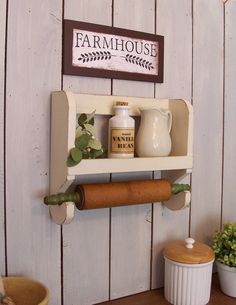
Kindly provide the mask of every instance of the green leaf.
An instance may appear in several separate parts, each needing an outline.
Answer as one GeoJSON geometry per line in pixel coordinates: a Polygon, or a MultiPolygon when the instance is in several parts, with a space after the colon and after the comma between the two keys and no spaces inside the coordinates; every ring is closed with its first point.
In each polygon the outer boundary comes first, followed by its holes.
{"type": "Polygon", "coordinates": [[[87,147],[88,143],[91,138],[91,135],[87,134],[82,134],[81,136],[75,139],[75,144],[76,148],[77,148],[81,150],[85,149],[87,147]]]}
{"type": "Polygon", "coordinates": [[[100,142],[97,138],[91,138],[88,143],[88,146],[93,149],[98,150],[99,150],[103,147],[102,146],[100,142]]]}
{"type": "Polygon", "coordinates": [[[96,134],[96,132],[94,126],[90,124],[84,124],[84,127],[86,130],[87,131],[93,135],[94,137],[96,134]]]}
{"type": "Polygon", "coordinates": [[[80,136],[84,133],[81,126],[78,126],[76,129],[76,138],[80,136]]]}
{"type": "Polygon", "coordinates": [[[94,116],[96,111],[95,109],[92,113],[87,115],[87,118],[85,123],[87,123],[93,125],[94,125],[94,116]]]}
{"type": "Polygon", "coordinates": [[[92,149],[90,153],[91,158],[93,158],[94,159],[99,157],[102,156],[103,152],[102,148],[101,150],[96,150],[92,149]]]}
{"type": "Polygon", "coordinates": [[[68,156],[67,161],[67,165],[68,167],[72,167],[78,164],[79,162],[74,161],[71,156],[72,155],[68,156]]]}
{"type": "Polygon", "coordinates": [[[94,117],[92,118],[88,121],[88,124],[92,125],[93,127],[94,125],[94,117]]]}
{"type": "Polygon", "coordinates": [[[84,113],[82,113],[78,118],[78,122],[79,126],[83,126],[84,122],[85,124],[87,120],[87,115],[84,113]]]}
{"type": "Polygon", "coordinates": [[[75,148],[72,148],[70,152],[71,156],[74,161],[79,162],[82,160],[82,154],[81,150],[77,149],[79,148],[73,147],[75,148]]]}
{"type": "Polygon", "coordinates": [[[90,155],[90,153],[86,151],[83,151],[82,156],[83,159],[89,159],[90,157],[89,153],[90,155]]]}

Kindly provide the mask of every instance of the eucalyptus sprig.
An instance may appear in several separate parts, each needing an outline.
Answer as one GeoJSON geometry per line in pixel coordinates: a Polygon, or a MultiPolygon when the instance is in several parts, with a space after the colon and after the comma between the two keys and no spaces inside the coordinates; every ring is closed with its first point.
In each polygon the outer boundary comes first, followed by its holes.
{"type": "Polygon", "coordinates": [[[71,149],[69,155],[67,159],[67,166],[70,167],[77,165],[82,159],[94,159],[103,156],[103,149],[100,141],[96,136],[96,132],[94,126],[94,120],[95,110],[91,114],[87,114],[83,113],[78,118],[78,126],[76,130],[75,146],[71,149]]]}
{"type": "Polygon", "coordinates": [[[236,223],[226,223],[224,226],[222,231],[216,231],[213,237],[213,242],[212,246],[213,250],[215,253],[216,260],[225,265],[232,267],[236,267],[236,223]]]}

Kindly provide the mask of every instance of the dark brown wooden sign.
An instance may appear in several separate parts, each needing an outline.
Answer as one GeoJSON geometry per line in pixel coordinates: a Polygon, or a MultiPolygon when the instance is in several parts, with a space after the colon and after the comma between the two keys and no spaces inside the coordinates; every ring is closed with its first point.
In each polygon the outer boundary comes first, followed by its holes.
{"type": "Polygon", "coordinates": [[[133,80],[157,82],[163,82],[164,41],[163,36],[100,25],[68,20],[64,20],[63,61],[63,74],[111,78],[133,80]]]}

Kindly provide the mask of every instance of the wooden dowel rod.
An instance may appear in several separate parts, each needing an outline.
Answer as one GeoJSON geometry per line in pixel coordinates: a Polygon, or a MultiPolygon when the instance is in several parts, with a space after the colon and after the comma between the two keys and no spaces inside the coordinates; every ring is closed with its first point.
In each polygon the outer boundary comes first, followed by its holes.
{"type": "Polygon", "coordinates": [[[146,203],[162,201],[166,201],[171,197],[172,193],[171,185],[168,180],[161,179],[157,180],[144,180],[140,181],[118,182],[95,184],[87,184],[79,186],[79,190],[81,195],[82,200],[80,209],[85,210],[89,209],[104,208],[108,208],[126,205],[142,204],[146,203]]]}

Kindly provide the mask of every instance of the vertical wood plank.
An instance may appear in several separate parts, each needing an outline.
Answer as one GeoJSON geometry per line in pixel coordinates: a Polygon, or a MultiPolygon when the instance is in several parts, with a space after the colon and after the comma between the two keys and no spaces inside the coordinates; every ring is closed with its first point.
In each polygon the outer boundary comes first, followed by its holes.
{"type": "MultiPolygon", "coordinates": [[[[156,84],[156,97],[181,98],[191,100],[191,80],[192,66],[191,62],[192,54],[192,30],[191,1],[185,0],[177,1],[165,0],[157,1],[156,24],[156,33],[164,36],[165,45],[164,50],[164,84],[156,84]]],[[[153,211],[153,253],[152,276],[152,288],[158,288],[163,286],[164,274],[164,269],[163,248],[168,241],[176,239],[183,239],[188,236],[189,224],[189,208],[178,211],[171,211],[159,204],[155,204],[153,211]]],[[[156,177],[160,177],[160,173],[155,173],[156,177]]]]}
{"type": "MultiPolygon", "coordinates": [[[[151,230],[152,208],[152,204],[146,204],[144,205],[131,206],[114,208],[111,209],[111,297],[112,299],[148,290],[150,286],[150,269],[151,247],[151,230]]],[[[150,179],[152,175],[148,172],[135,172],[137,173],[121,174],[112,174],[112,181],[122,181],[150,179]]]]}
{"type": "MultiPolygon", "coordinates": [[[[88,211],[75,211],[75,216],[72,223],[63,227],[63,264],[64,270],[63,272],[64,304],[93,304],[107,300],[109,297],[109,209],[100,209],[102,210],[88,211]]],[[[94,175],[90,176],[84,176],[77,179],[77,183],[90,183],[109,182],[109,177],[105,175],[94,175]]]]}
{"type": "Polygon", "coordinates": [[[61,304],[61,289],[60,227],[53,224],[49,217],[48,209],[43,205],[43,197],[48,194],[49,177],[49,141],[50,119],[50,95],[51,91],[60,89],[61,75],[61,0],[34,2],[26,0],[18,2],[9,0],[7,44],[7,72],[6,105],[6,162],[7,248],[8,274],[29,276],[41,281],[49,287],[50,293],[50,304],[61,304]]]}
{"type": "Polygon", "coordinates": [[[194,168],[192,176],[191,228],[191,235],[199,241],[211,242],[212,233],[220,226],[221,208],[222,159],[223,106],[223,2],[218,0],[211,1],[197,0],[193,0],[193,20],[194,24],[193,33],[193,94],[194,116],[194,168]]]}
{"type": "MultiPolygon", "coordinates": [[[[72,0],[65,0],[65,11],[64,18],[67,19],[75,20],[105,25],[111,25],[112,19],[111,8],[112,10],[112,0],[86,0],[78,0],[80,1],[72,0]]],[[[110,94],[111,87],[111,83],[110,79],[99,78],[91,77],[87,77],[73,76],[63,75],[63,86],[68,90],[75,92],[83,93],[110,94]]]]}
{"type": "Polygon", "coordinates": [[[152,289],[159,288],[164,286],[164,265],[163,250],[166,245],[169,241],[176,240],[184,240],[188,235],[189,208],[183,210],[175,211],[171,211],[166,208],[160,204],[155,204],[153,214],[153,253],[152,276],[152,289]]]}
{"type": "MultiPolygon", "coordinates": [[[[178,97],[191,100],[191,81],[192,65],[191,61],[192,55],[192,26],[191,5],[190,1],[183,0],[176,2],[163,0],[157,2],[156,33],[164,35],[165,46],[164,79],[164,84],[156,84],[156,96],[174,98],[178,97]]],[[[155,204],[153,214],[153,253],[152,276],[152,288],[158,288],[163,286],[164,280],[164,268],[163,249],[167,241],[178,239],[183,239],[188,236],[189,224],[189,208],[179,211],[171,211],[159,204],[155,204]]],[[[156,173],[157,178],[161,173],[156,173]]]]}
{"type": "Polygon", "coordinates": [[[164,80],[163,84],[157,84],[156,87],[157,96],[160,97],[191,99],[191,82],[192,54],[192,20],[191,1],[187,0],[174,1],[168,0],[157,0],[156,29],[156,33],[160,35],[164,35],[164,80]]]}
{"type": "MultiPolygon", "coordinates": [[[[132,0],[128,1],[122,0],[114,0],[114,10],[113,8],[114,19],[113,23],[115,27],[129,29],[153,34],[155,31],[155,1],[153,0],[132,0]]],[[[146,97],[153,97],[154,93],[154,88],[153,83],[142,82],[138,81],[114,80],[113,85],[113,94],[116,95],[146,97]]]]}
{"type": "MultiPolygon", "coordinates": [[[[151,204],[147,205],[135,206],[118,208],[112,209],[111,216],[111,299],[112,299],[139,292],[149,289],[150,285],[151,228],[151,204]]],[[[151,0],[145,1],[140,0],[136,1],[114,0],[114,26],[145,32],[154,33],[154,21],[155,1],[151,0]]],[[[113,80],[113,94],[118,95],[154,97],[154,87],[153,83],[140,82],[136,81],[131,81],[113,80]]],[[[133,175],[112,175],[113,180],[145,179],[152,177],[152,173],[137,173],[133,175]]]]}
{"type": "Polygon", "coordinates": [[[236,98],[236,89],[235,85],[236,73],[235,57],[236,51],[236,35],[235,30],[236,26],[236,22],[235,18],[236,14],[236,1],[228,1],[225,5],[225,96],[224,94],[225,104],[224,112],[225,116],[224,121],[224,162],[223,185],[223,201],[222,222],[224,223],[228,221],[235,221],[236,210],[235,199],[235,188],[236,166],[235,155],[236,147],[234,130],[236,130],[236,122],[235,120],[236,106],[235,102],[236,98]]]}
{"type": "MultiPolygon", "coordinates": [[[[64,288],[64,303],[68,305],[73,304],[88,305],[104,301],[109,299],[109,224],[110,220],[109,215],[109,209],[101,209],[101,210],[77,212],[73,222],[68,226],[63,227],[63,244],[64,288]]],[[[101,24],[107,25],[111,25],[112,15],[111,11],[112,5],[112,0],[100,0],[96,1],[90,0],[67,0],[65,3],[65,11],[64,13],[65,19],[69,19],[101,24]]],[[[107,79],[88,77],[69,76],[63,75],[63,89],[81,93],[104,94],[111,94],[111,81],[107,79]]],[[[109,182],[111,175],[94,175],[96,176],[77,177],[77,183],[109,182]]]]}
{"type": "Polygon", "coordinates": [[[0,4],[0,275],[5,273],[5,238],[4,216],[5,212],[4,203],[5,200],[4,195],[5,190],[4,189],[4,175],[5,177],[4,168],[4,126],[5,122],[4,111],[5,105],[4,107],[5,89],[5,42],[6,20],[6,1],[1,1],[0,4]]]}

